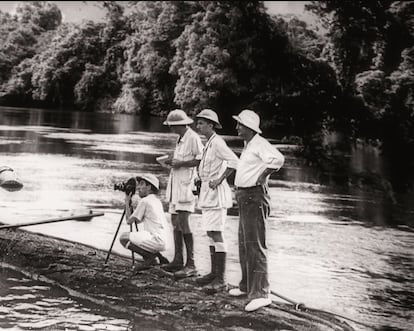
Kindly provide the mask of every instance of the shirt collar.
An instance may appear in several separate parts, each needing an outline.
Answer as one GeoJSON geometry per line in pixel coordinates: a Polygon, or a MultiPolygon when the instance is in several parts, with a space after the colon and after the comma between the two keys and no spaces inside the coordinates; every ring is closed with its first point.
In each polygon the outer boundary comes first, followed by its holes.
{"type": "Polygon", "coordinates": [[[177,143],[184,142],[185,142],[189,134],[190,129],[191,130],[188,126],[187,129],[182,137],[179,136],[177,140],[177,143]]]}
{"type": "Polygon", "coordinates": [[[250,145],[251,145],[251,143],[258,139],[259,135],[257,132],[247,144],[245,140],[244,142],[244,146],[245,148],[250,145]]]}

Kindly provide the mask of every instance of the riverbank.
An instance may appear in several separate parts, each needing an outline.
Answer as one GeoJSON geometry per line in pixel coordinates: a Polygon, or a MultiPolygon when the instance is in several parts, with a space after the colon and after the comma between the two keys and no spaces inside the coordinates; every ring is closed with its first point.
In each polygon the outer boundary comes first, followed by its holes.
{"type": "Polygon", "coordinates": [[[246,313],[244,309],[247,299],[234,299],[223,293],[207,295],[190,280],[176,281],[158,267],[133,276],[131,269],[131,260],[125,257],[112,255],[107,265],[104,264],[107,253],[88,246],[20,230],[2,230],[0,234],[0,261],[2,268],[12,268],[23,272],[30,277],[55,284],[68,291],[69,295],[92,302],[132,320],[151,320],[163,329],[170,330],[233,330],[241,328],[245,330],[307,330],[322,331],[326,330],[353,331],[351,327],[328,314],[294,310],[293,306],[282,303],[275,303],[254,313],[246,313]]]}

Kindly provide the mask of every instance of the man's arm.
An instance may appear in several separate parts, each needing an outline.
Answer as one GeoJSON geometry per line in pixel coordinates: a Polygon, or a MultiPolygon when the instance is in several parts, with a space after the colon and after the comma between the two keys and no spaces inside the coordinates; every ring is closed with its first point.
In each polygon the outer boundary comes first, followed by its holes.
{"type": "Polygon", "coordinates": [[[210,181],[209,183],[209,187],[213,189],[217,188],[223,181],[224,180],[234,172],[235,172],[236,169],[232,168],[226,168],[226,170],[224,172],[218,179],[210,181]]]}
{"type": "Polygon", "coordinates": [[[127,224],[131,224],[135,222],[135,223],[139,223],[142,221],[135,216],[134,217],[133,211],[135,210],[133,210],[131,198],[132,198],[132,194],[128,194],[130,195],[126,195],[125,200],[125,217],[127,224]]]}
{"type": "Polygon", "coordinates": [[[177,159],[173,159],[171,162],[172,167],[174,168],[189,167],[187,168],[196,167],[199,165],[200,161],[199,159],[194,159],[187,161],[181,161],[177,159]]]}
{"type": "Polygon", "coordinates": [[[266,181],[266,178],[272,174],[274,172],[278,170],[273,168],[266,168],[258,178],[256,185],[264,185],[266,181]]]}

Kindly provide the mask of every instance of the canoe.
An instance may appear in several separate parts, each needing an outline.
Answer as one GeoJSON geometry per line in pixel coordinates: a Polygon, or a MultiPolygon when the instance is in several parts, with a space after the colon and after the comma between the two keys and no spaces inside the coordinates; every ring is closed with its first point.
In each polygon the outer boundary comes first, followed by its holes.
{"type": "Polygon", "coordinates": [[[17,176],[13,169],[7,166],[1,166],[0,169],[0,187],[1,187],[9,191],[17,191],[21,189],[22,189],[23,185],[22,183],[17,176]]]}
{"type": "Polygon", "coordinates": [[[208,295],[195,285],[194,280],[176,280],[157,266],[134,275],[131,268],[131,258],[117,255],[113,255],[106,266],[104,263],[107,252],[82,244],[22,230],[0,230],[0,266],[20,271],[27,276],[59,286],[67,291],[69,295],[99,305],[104,309],[108,309],[128,319],[139,328],[139,321],[152,321],[157,329],[176,330],[277,330],[320,331],[354,331],[352,327],[344,321],[328,313],[304,309],[298,310],[291,304],[273,302],[272,305],[251,313],[244,312],[247,299],[230,298],[226,292],[208,295]]]}

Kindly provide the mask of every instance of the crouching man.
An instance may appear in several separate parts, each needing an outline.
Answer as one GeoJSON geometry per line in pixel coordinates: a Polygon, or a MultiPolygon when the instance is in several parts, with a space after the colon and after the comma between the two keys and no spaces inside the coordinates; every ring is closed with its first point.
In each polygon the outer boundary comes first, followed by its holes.
{"type": "Polygon", "coordinates": [[[121,244],[126,248],[142,256],[144,261],[133,269],[136,272],[148,269],[153,265],[168,263],[168,260],[163,257],[160,252],[165,250],[167,239],[167,224],[162,204],[157,195],[159,188],[159,181],[153,174],[143,174],[136,177],[136,190],[141,198],[134,212],[131,203],[131,198],[133,194],[126,194],[125,201],[125,210],[126,220],[128,224],[137,223],[143,223],[143,230],[132,232],[126,232],[121,234],[120,239],[121,244]]]}

